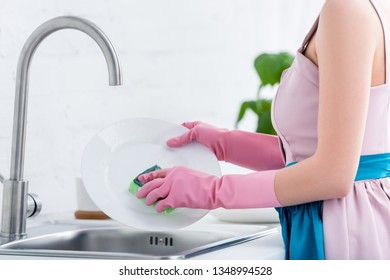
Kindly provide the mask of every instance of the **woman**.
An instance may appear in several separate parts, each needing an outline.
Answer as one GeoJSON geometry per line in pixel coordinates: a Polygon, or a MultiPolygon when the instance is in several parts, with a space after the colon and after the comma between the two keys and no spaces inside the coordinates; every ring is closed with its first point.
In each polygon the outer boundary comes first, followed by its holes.
{"type": "Polygon", "coordinates": [[[390,259],[390,133],[389,129],[390,71],[390,3],[384,0],[326,0],[319,17],[298,51],[293,65],[284,73],[277,93],[273,102],[273,125],[278,133],[278,137],[239,131],[227,131],[197,122],[183,124],[190,129],[188,133],[169,140],[167,144],[172,147],[178,147],[194,140],[208,146],[219,159],[253,169],[253,173],[242,175],[226,175],[220,178],[183,167],[175,167],[154,172],[140,177],[141,181],[147,182],[136,195],[140,198],[145,197],[148,205],[159,200],[156,208],[158,212],[168,207],[183,207],[213,209],[218,207],[233,208],[276,207],[279,212],[287,259],[390,259]]]}

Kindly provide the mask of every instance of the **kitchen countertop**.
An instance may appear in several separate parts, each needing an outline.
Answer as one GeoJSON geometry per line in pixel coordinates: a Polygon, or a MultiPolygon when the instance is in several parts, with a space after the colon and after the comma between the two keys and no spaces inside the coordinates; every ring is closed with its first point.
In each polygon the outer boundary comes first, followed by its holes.
{"type": "MultiPolygon", "coordinates": [[[[284,248],[280,230],[278,232],[259,238],[246,242],[194,257],[190,260],[212,260],[210,259],[219,260],[264,260],[279,260],[284,259],[284,248]]],[[[196,223],[189,227],[196,229],[199,225],[203,227],[211,224],[214,227],[220,225],[228,228],[232,230],[249,225],[257,226],[260,224],[240,223],[233,223],[222,221],[209,214],[196,223]]],[[[43,221],[53,219],[70,220],[74,220],[73,214],[65,213],[66,214],[44,216],[33,218],[35,219],[28,220],[28,225],[35,222],[43,221]]],[[[0,259],[17,259],[21,260],[26,259],[49,259],[45,257],[25,256],[4,255],[0,254],[0,259]]],[[[278,223],[272,223],[271,225],[278,227],[278,223]]]]}
{"type": "MultiPolygon", "coordinates": [[[[225,260],[234,259],[250,260],[263,259],[268,259],[272,260],[279,259],[279,260],[284,259],[284,247],[282,237],[280,231],[276,233],[260,238],[220,250],[216,251],[193,258],[194,259],[204,260],[213,259],[227,259],[225,260]]],[[[242,225],[247,225],[252,223],[233,223],[222,221],[216,218],[211,215],[208,215],[198,223],[203,224],[208,224],[227,225],[230,227],[239,227],[242,225]]]]}

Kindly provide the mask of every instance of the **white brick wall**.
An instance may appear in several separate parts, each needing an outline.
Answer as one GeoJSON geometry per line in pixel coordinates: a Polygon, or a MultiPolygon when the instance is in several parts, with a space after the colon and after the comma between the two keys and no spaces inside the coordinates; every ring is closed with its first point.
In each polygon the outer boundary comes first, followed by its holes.
{"type": "MultiPolygon", "coordinates": [[[[63,15],[74,15],[84,17],[94,22],[104,30],[116,47],[122,62],[124,86],[117,88],[108,87],[107,71],[102,53],[91,39],[80,32],[65,30],[53,34],[44,41],[35,55],[31,69],[25,173],[25,177],[30,181],[30,191],[38,194],[43,200],[44,212],[61,212],[75,209],[74,178],[80,174],[80,163],[83,150],[88,141],[98,130],[111,123],[122,119],[143,116],[163,119],[179,123],[188,120],[201,120],[222,127],[233,128],[239,104],[246,99],[253,98],[258,84],[258,79],[252,67],[253,60],[260,52],[286,50],[294,53],[319,11],[323,0],[111,0],[0,0],[0,170],[7,178],[9,171],[13,110],[15,71],[19,53],[26,39],[38,25],[53,17],[63,15]]],[[[241,128],[250,130],[254,128],[254,119],[248,117],[241,128]]],[[[224,171],[230,171],[232,167],[226,166],[224,171]]]]}

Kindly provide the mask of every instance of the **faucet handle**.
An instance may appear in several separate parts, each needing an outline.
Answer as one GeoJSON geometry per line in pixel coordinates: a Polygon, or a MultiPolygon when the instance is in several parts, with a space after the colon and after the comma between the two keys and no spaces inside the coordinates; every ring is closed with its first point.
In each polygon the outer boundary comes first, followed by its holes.
{"type": "Polygon", "coordinates": [[[42,202],[40,198],[35,194],[34,193],[30,193],[28,194],[27,203],[27,216],[28,218],[36,216],[39,214],[42,208],[42,202]]]}
{"type": "MultiPolygon", "coordinates": [[[[41,212],[42,206],[42,202],[40,198],[35,194],[33,193],[31,193],[27,194],[27,218],[36,216],[41,212]]],[[[3,183],[4,181],[4,177],[0,172],[0,183],[3,183]]]]}

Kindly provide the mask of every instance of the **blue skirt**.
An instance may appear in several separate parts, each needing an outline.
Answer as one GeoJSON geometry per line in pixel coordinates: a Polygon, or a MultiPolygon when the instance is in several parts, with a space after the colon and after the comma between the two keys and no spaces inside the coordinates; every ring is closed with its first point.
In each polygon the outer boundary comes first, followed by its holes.
{"type": "MultiPolygon", "coordinates": [[[[285,246],[285,258],[293,260],[321,260],[325,259],[323,230],[322,213],[322,207],[323,201],[317,201],[303,204],[277,208],[282,229],[282,235],[285,246]]],[[[384,154],[366,155],[360,157],[359,165],[355,179],[355,181],[390,177],[390,152],[384,154]]],[[[293,162],[286,166],[291,166],[297,162],[293,162]]]]}

